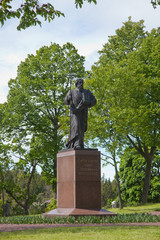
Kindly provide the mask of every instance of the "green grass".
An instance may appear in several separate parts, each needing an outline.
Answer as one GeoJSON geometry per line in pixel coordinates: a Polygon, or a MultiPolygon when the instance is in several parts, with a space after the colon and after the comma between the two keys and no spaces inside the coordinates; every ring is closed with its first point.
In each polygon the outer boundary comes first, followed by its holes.
{"type": "Polygon", "coordinates": [[[0,233],[0,240],[84,240],[119,240],[133,240],[131,239],[138,240],[159,240],[160,238],[160,228],[155,226],[130,226],[117,226],[113,227],[74,227],[60,228],[38,229],[21,231],[11,232],[0,233]]]}
{"type": "Polygon", "coordinates": [[[148,204],[140,206],[126,207],[125,207],[121,210],[118,208],[107,208],[107,210],[113,212],[113,213],[126,214],[138,213],[139,214],[144,213],[148,213],[154,211],[160,211],[160,203],[155,203],[157,204],[148,204]]]}

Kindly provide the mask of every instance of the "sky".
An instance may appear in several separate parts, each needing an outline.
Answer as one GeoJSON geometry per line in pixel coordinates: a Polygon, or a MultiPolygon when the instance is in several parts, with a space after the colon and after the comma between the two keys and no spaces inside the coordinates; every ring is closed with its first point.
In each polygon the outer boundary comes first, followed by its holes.
{"type": "MultiPolygon", "coordinates": [[[[28,28],[28,29],[19,31],[16,29],[18,22],[16,19],[8,20],[3,27],[0,28],[0,103],[4,103],[7,99],[7,95],[9,90],[8,85],[9,80],[16,77],[17,72],[17,68],[21,61],[24,61],[28,54],[35,54],[38,49],[45,45],[48,46],[52,43],[57,43],[61,45],[65,44],[67,42],[71,42],[77,49],[79,54],[86,57],[85,66],[86,70],[90,70],[91,66],[99,59],[98,51],[102,49],[104,44],[107,42],[109,36],[115,35],[115,30],[122,27],[124,22],[128,21],[128,17],[132,16],[132,21],[138,21],[143,19],[147,31],[159,27],[160,21],[160,5],[155,10],[151,5],[150,0],[97,0],[97,5],[93,4],[85,3],[81,9],[75,9],[74,0],[53,0],[55,9],[60,10],[65,13],[65,17],[56,18],[50,23],[42,21],[42,27],[37,26],[28,28]]],[[[110,178],[112,180],[114,176],[114,168],[108,165],[108,166],[102,168],[102,174],[104,173],[106,178],[110,178]]],[[[15,4],[23,0],[14,0],[15,4]]]]}

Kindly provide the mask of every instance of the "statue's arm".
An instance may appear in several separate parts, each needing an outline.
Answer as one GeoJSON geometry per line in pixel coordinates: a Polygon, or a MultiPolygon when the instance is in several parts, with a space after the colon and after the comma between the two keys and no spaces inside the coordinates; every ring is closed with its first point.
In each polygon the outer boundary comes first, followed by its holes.
{"type": "Polygon", "coordinates": [[[64,100],[64,102],[66,105],[70,105],[70,103],[72,99],[71,90],[67,93],[67,94],[64,100]]]}
{"type": "Polygon", "coordinates": [[[89,107],[90,107],[94,106],[97,102],[96,98],[95,97],[90,90],[86,90],[84,100],[83,101],[83,105],[89,107]]]}
{"type": "Polygon", "coordinates": [[[97,101],[95,97],[92,93],[91,91],[90,93],[90,100],[89,107],[91,107],[95,105],[96,105],[97,101]]]}

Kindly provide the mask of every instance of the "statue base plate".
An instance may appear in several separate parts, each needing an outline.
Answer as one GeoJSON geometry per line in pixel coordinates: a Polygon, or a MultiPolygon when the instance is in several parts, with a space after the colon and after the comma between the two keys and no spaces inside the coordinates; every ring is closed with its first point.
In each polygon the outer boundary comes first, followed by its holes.
{"type": "Polygon", "coordinates": [[[117,214],[111,212],[104,209],[97,210],[93,209],[86,209],[74,208],[76,209],[72,208],[59,208],[55,209],[43,214],[42,216],[44,217],[48,217],[52,218],[57,216],[66,217],[73,216],[77,218],[77,217],[84,216],[97,216],[103,218],[101,217],[106,217],[108,216],[113,217],[111,216],[116,216],[117,214]]]}

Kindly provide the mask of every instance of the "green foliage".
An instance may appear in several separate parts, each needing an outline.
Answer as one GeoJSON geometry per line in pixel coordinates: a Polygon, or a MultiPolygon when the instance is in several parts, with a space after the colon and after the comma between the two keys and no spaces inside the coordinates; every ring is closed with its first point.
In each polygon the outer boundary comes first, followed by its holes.
{"type": "MultiPolygon", "coordinates": [[[[41,4],[40,4],[38,0],[25,0],[19,5],[15,5],[14,7],[13,0],[1,0],[0,3],[0,22],[2,26],[3,26],[7,19],[16,18],[20,19],[19,25],[17,26],[17,30],[20,30],[25,29],[31,26],[40,25],[41,27],[41,22],[38,17],[41,17],[46,21],[50,22],[51,21],[56,17],[66,16],[60,11],[55,9],[53,5],[50,3],[43,2],[45,3],[41,4]]],[[[84,3],[84,1],[86,1],[90,4],[92,2],[96,4],[96,0],[76,0],[75,1],[76,8],[80,7],[81,8],[84,3]]]]}
{"type": "Polygon", "coordinates": [[[141,156],[136,153],[134,149],[126,149],[123,155],[121,156],[120,167],[119,171],[120,171],[121,186],[122,198],[126,205],[131,205],[135,203],[140,203],[141,201],[141,197],[143,186],[144,177],[145,173],[145,168],[146,166],[145,161],[141,156]]]}
{"type": "Polygon", "coordinates": [[[45,208],[45,204],[42,204],[38,202],[35,202],[30,206],[29,211],[29,215],[41,214],[44,213],[45,208]]]}
{"type": "MultiPolygon", "coordinates": [[[[128,148],[121,157],[120,166],[120,171],[121,189],[123,201],[128,205],[138,204],[141,202],[141,198],[143,187],[143,183],[145,175],[146,162],[145,161],[134,149],[128,148]]],[[[153,164],[152,168],[150,189],[148,197],[148,201],[151,202],[159,202],[160,200],[159,196],[160,186],[159,182],[160,182],[159,168],[160,166],[159,159],[159,155],[155,155],[155,157],[153,160],[153,164]]]]}
{"type": "Polygon", "coordinates": [[[35,173],[31,181],[28,189],[28,182],[30,178],[30,174],[25,172],[24,173],[24,170],[15,169],[7,170],[2,174],[6,173],[5,178],[3,181],[3,186],[1,181],[2,190],[3,188],[5,202],[8,202],[9,206],[9,215],[17,215],[28,214],[28,211],[34,213],[41,213],[43,212],[45,207],[42,203],[51,197],[51,195],[50,188],[46,189],[47,187],[44,181],[40,175],[41,174],[35,173]],[[39,198],[39,194],[43,194],[43,198],[39,198]],[[31,210],[33,211],[29,211],[29,209],[31,210]]]}
{"type": "Polygon", "coordinates": [[[3,202],[0,198],[0,216],[3,216],[3,202]]]}
{"type": "Polygon", "coordinates": [[[45,208],[45,212],[47,212],[57,208],[57,200],[53,198],[52,198],[50,203],[48,204],[47,205],[46,210],[45,208]]]}
{"type": "Polygon", "coordinates": [[[116,30],[116,35],[109,37],[108,43],[105,44],[100,54],[99,60],[92,68],[91,76],[87,81],[87,85],[93,90],[98,102],[94,109],[95,111],[91,113],[91,131],[90,135],[93,138],[97,138],[102,147],[107,146],[113,151],[117,149],[118,155],[126,145],[131,143],[136,150],[145,160],[147,164],[146,165],[142,197],[141,202],[146,203],[149,189],[151,173],[151,165],[156,149],[160,145],[159,138],[160,129],[159,120],[159,107],[160,77],[159,73],[160,65],[159,57],[160,39],[160,33],[159,29],[154,29],[149,33],[144,31],[144,25],[142,20],[138,22],[132,22],[130,17],[129,19],[120,29],[116,30]]]}
{"type": "Polygon", "coordinates": [[[151,3],[154,8],[156,8],[159,4],[160,6],[160,1],[158,0],[151,0],[151,3]]]}

